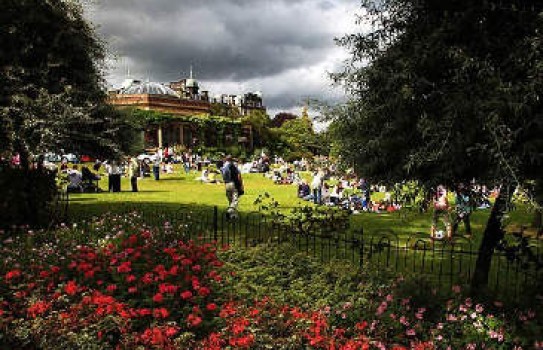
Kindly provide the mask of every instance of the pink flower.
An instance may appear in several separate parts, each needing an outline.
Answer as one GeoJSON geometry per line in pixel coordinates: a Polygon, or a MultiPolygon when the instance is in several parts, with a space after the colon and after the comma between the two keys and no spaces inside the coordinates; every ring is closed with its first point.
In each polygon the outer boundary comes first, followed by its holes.
{"type": "Polygon", "coordinates": [[[409,336],[415,336],[416,334],[416,333],[414,329],[409,329],[406,331],[406,335],[409,336]]]}
{"type": "Polygon", "coordinates": [[[481,313],[482,313],[484,309],[482,305],[481,304],[477,304],[475,308],[476,312],[481,313]]]}
{"type": "Polygon", "coordinates": [[[382,302],[379,307],[378,307],[376,311],[376,315],[378,316],[382,314],[386,311],[388,304],[386,302],[382,302]]]}

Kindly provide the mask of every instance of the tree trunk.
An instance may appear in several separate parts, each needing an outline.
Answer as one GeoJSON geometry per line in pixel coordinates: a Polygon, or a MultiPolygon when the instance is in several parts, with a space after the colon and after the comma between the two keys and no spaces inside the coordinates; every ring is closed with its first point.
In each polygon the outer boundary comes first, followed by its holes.
{"type": "Polygon", "coordinates": [[[543,179],[537,179],[535,182],[534,195],[536,203],[536,207],[533,221],[532,225],[537,231],[538,237],[542,235],[543,231],[543,212],[542,208],[543,204],[543,179]]]}
{"type": "Polygon", "coordinates": [[[511,199],[513,191],[513,187],[511,183],[505,183],[502,187],[489,216],[480,247],[477,259],[474,273],[471,284],[473,294],[484,294],[488,286],[489,274],[494,250],[499,242],[504,238],[504,231],[502,225],[502,220],[506,210],[507,205],[511,199]]]}

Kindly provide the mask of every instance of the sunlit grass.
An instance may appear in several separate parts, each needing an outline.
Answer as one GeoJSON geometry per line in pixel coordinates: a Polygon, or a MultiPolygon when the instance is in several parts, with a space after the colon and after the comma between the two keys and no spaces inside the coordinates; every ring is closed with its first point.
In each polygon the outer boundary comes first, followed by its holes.
{"type": "MultiPolygon", "coordinates": [[[[70,194],[70,210],[72,215],[76,217],[83,213],[88,214],[98,213],[112,209],[122,204],[130,204],[136,207],[140,205],[142,210],[151,205],[166,205],[172,208],[185,206],[196,207],[211,210],[215,205],[222,209],[227,208],[227,201],[223,184],[205,184],[195,179],[201,174],[194,171],[187,176],[176,164],[174,174],[161,174],[160,180],[156,181],[152,178],[146,178],[138,180],[139,192],[135,193],[130,191],[130,183],[128,178],[122,178],[121,193],[110,193],[106,191],[101,193],[70,194]]],[[[404,239],[412,235],[423,238],[428,237],[431,220],[431,213],[422,213],[412,212],[402,215],[395,213],[363,213],[352,215],[351,222],[353,229],[364,229],[365,234],[375,234],[382,230],[391,230],[404,239]]],[[[311,204],[296,197],[297,187],[293,185],[277,185],[261,174],[244,174],[245,194],[241,198],[239,204],[239,211],[244,212],[258,211],[258,206],[255,201],[259,195],[267,193],[280,203],[280,207],[286,210],[298,206],[311,204]]],[[[474,211],[471,218],[474,243],[478,241],[481,236],[491,209],[474,211]]],[[[522,208],[510,214],[511,227],[529,226],[531,219],[531,214],[522,208]]],[[[107,190],[107,176],[103,176],[100,185],[103,190],[107,190]]],[[[382,199],[383,193],[374,193],[371,199],[376,200],[382,199]]],[[[463,223],[459,227],[459,235],[463,233],[463,223]]],[[[307,178],[308,174],[302,175],[307,178]]]]}

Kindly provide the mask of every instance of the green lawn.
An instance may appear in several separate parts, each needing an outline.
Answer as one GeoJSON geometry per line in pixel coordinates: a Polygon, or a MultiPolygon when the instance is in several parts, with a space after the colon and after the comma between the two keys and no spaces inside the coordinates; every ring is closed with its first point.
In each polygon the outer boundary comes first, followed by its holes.
{"type": "MultiPolygon", "coordinates": [[[[175,208],[183,206],[187,206],[209,210],[215,205],[222,209],[228,207],[223,184],[204,184],[194,179],[201,174],[194,172],[186,176],[176,165],[174,174],[161,174],[161,178],[158,182],[151,178],[139,179],[139,193],[130,192],[130,184],[127,178],[122,179],[122,193],[70,194],[70,212],[72,217],[76,218],[115,209],[122,204],[145,207],[153,205],[160,205],[175,208]]],[[[363,227],[365,234],[375,234],[382,230],[391,229],[402,237],[414,235],[421,238],[427,238],[431,221],[429,213],[420,214],[411,212],[403,215],[396,213],[362,213],[351,216],[351,226],[356,229],[363,227]]],[[[261,174],[244,174],[245,194],[240,198],[239,208],[241,212],[257,211],[258,207],[254,202],[259,195],[267,192],[280,203],[280,207],[285,209],[308,204],[296,197],[296,186],[290,185],[275,185],[261,174]]],[[[477,210],[472,216],[472,229],[476,240],[480,237],[490,210],[477,210]]],[[[513,226],[529,225],[531,218],[531,214],[521,209],[510,214],[513,226]]],[[[107,189],[107,178],[103,177],[100,183],[101,189],[107,189]]],[[[372,199],[377,200],[382,199],[383,193],[374,193],[372,199]]],[[[459,226],[460,233],[463,233],[463,225],[459,226]]]]}

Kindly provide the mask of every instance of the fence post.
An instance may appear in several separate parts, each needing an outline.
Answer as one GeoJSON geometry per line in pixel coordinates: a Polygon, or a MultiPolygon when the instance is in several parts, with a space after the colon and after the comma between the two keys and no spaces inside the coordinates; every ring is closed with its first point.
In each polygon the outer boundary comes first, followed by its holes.
{"type": "Polygon", "coordinates": [[[214,241],[217,242],[218,238],[218,207],[216,206],[214,206],[213,217],[213,227],[214,241]]]}

